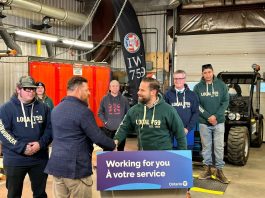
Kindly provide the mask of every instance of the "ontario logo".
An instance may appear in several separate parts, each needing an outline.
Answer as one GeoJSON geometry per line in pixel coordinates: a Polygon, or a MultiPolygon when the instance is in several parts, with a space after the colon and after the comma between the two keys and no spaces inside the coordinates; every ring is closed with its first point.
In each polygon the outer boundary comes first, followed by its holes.
{"type": "Polygon", "coordinates": [[[130,53],[135,53],[139,50],[140,46],[140,40],[138,36],[134,33],[128,33],[124,38],[124,46],[126,50],[130,53]]]}

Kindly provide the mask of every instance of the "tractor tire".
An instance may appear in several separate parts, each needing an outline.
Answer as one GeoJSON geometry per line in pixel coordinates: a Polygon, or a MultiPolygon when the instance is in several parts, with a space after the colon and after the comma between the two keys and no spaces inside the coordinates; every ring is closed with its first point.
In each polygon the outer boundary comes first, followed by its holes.
{"type": "Polygon", "coordinates": [[[228,160],[231,164],[240,165],[242,166],[246,164],[248,159],[249,153],[250,140],[249,135],[248,128],[244,126],[240,127],[231,127],[228,135],[227,146],[227,154],[228,160]]]}
{"type": "Polygon", "coordinates": [[[257,123],[257,127],[256,132],[254,135],[254,137],[255,138],[251,139],[251,146],[255,147],[259,147],[257,148],[261,147],[261,146],[263,142],[263,120],[259,120],[257,123]]]}

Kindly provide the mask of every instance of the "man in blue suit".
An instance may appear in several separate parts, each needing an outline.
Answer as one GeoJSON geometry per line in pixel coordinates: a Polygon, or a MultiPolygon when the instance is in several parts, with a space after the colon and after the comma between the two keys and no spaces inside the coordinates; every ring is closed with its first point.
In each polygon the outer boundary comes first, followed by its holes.
{"type": "Polygon", "coordinates": [[[88,107],[88,98],[90,93],[88,87],[88,82],[84,77],[75,76],[68,81],[67,90],[67,95],[58,106],[53,109],[51,119],[53,131],[53,140],[51,157],[45,170],[45,172],[54,176],[53,189],[53,197],[60,198],[65,197],[92,198],[92,192],[91,187],[93,183],[91,178],[92,172],[92,166],[91,162],[93,149],[93,143],[109,150],[115,150],[115,145],[113,140],[105,135],[97,126],[92,112],[88,107]]]}

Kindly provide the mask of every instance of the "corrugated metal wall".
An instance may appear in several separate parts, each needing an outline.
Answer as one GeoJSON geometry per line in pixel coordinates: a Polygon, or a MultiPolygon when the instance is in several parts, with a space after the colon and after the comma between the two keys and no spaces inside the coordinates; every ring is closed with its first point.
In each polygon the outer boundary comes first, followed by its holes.
{"type": "Polygon", "coordinates": [[[253,63],[259,64],[263,66],[261,72],[265,72],[265,32],[251,32],[249,33],[242,33],[216,34],[202,35],[182,36],[178,36],[176,45],[175,68],[180,69],[185,69],[188,74],[188,80],[195,81],[199,80],[201,76],[201,65],[209,63],[213,65],[216,74],[221,71],[250,71],[253,63]]]}
{"type": "Polygon", "coordinates": [[[0,97],[0,105],[2,104],[10,98],[14,91],[16,86],[16,81],[17,83],[20,77],[20,76],[29,74],[28,73],[28,58],[26,57],[2,57],[0,61],[0,74],[1,78],[0,79],[0,88],[1,92],[0,97]]]}
{"type": "MultiPolygon", "coordinates": [[[[111,62],[111,68],[113,68],[115,70],[124,71],[126,70],[124,59],[122,52],[122,50],[121,48],[113,58],[111,62]]],[[[114,40],[116,41],[120,41],[119,33],[118,32],[117,28],[115,29],[114,40]]],[[[122,46],[122,41],[121,44],[122,46]]]]}
{"type": "MultiPolygon", "coordinates": [[[[215,75],[222,71],[252,71],[251,65],[255,63],[260,65],[261,69],[260,73],[264,75],[265,69],[265,32],[250,32],[248,33],[215,34],[204,35],[182,36],[177,37],[176,49],[175,66],[176,69],[184,69],[187,73],[187,81],[199,81],[201,77],[201,65],[210,63],[214,66],[215,75]]],[[[264,90],[261,94],[261,113],[265,116],[265,93],[264,90]]],[[[265,141],[265,131],[263,140],[265,141]]]]}
{"type": "MultiPolygon", "coordinates": [[[[158,51],[162,52],[165,51],[166,46],[164,44],[166,43],[165,30],[166,17],[164,12],[155,12],[151,13],[144,13],[138,14],[138,18],[139,22],[143,35],[143,39],[145,47],[145,53],[158,51]]],[[[121,51],[122,50],[120,50],[113,59],[111,65],[112,68],[119,70],[125,71],[125,64],[123,55],[121,51]]],[[[120,41],[119,35],[117,30],[116,28],[114,39],[116,41],[120,41]]],[[[123,41],[120,42],[123,43],[123,41]]]]}
{"type": "MultiPolygon", "coordinates": [[[[45,16],[43,15],[19,9],[18,11],[15,7],[13,12],[19,12],[19,16],[6,15],[8,16],[3,19],[3,23],[23,28],[30,28],[31,24],[41,24],[41,20],[45,16]],[[26,18],[21,16],[28,16],[26,18]]],[[[53,27],[47,30],[49,33],[62,36],[69,38],[76,38],[80,31],[81,26],[77,26],[69,24],[56,20],[56,22],[52,24],[53,27]]],[[[84,4],[80,1],[70,0],[38,0],[39,2],[58,8],[62,8],[66,10],[82,13],[84,8],[84,4]]],[[[22,50],[23,55],[27,55],[36,56],[36,47],[35,43],[19,42],[18,43],[22,50]]],[[[91,35],[91,26],[89,25],[82,34],[81,37],[83,40],[87,40],[88,36],[91,35]]],[[[67,52],[63,55],[61,55],[55,58],[61,58],[61,57],[72,60],[77,60],[77,57],[73,57],[70,53],[67,52]]],[[[43,45],[42,50],[42,56],[47,57],[46,47],[43,45]]],[[[63,52],[59,47],[55,52],[63,52]]],[[[7,49],[2,47],[2,40],[0,40],[1,44],[0,43],[1,49],[7,49]]]]}
{"type": "Polygon", "coordinates": [[[165,17],[166,17],[164,12],[154,12],[156,13],[151,13],[143,14],[143,16],[138,16],[139,23],[142,30],[145,47],[146,52],[155,52],[156,50],[162,52],[166,49],[164,45],[165,41],[165,17]]]}

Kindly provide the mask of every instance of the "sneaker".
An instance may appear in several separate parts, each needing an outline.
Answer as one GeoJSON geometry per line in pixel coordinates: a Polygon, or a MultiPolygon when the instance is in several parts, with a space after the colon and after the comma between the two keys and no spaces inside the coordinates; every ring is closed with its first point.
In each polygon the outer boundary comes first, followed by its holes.
{"type": "Polygon", "coordinates": [[[205,170],[199,175],[198,179],[204,180],[202,179],[207,179],[211,178],[211,167],[209,166],[205,166],[204,168],[205,170]]]}
{"type": "Polygon", "coordinates": [[[229,182],[229,181],[225,176],[222,170],[220,169],[216,169],[215,173],[214,171],[214,176],[216,180],[220,181],[221,183],[228,184],[229,182]]]}

